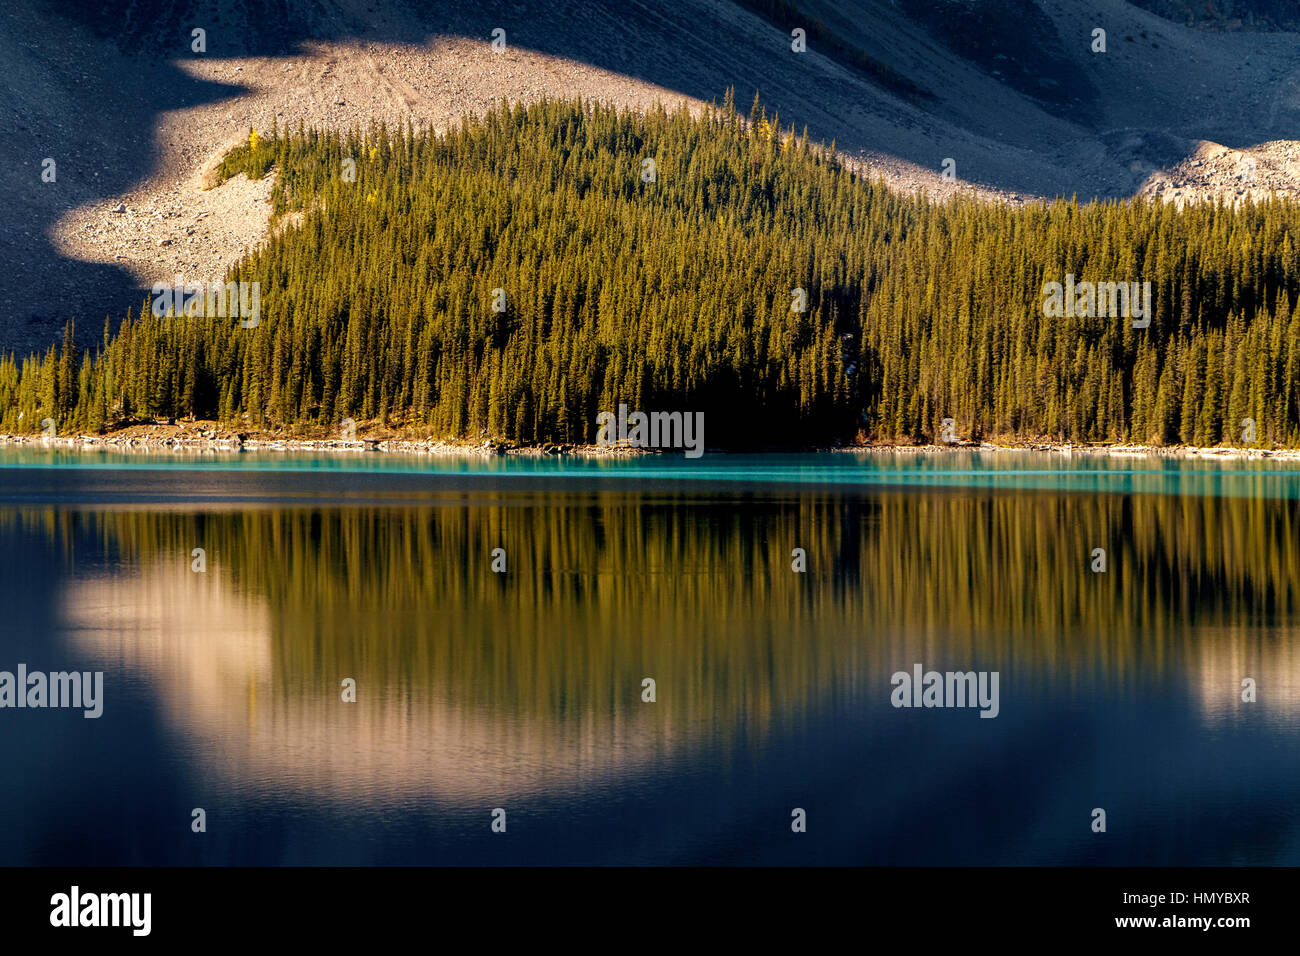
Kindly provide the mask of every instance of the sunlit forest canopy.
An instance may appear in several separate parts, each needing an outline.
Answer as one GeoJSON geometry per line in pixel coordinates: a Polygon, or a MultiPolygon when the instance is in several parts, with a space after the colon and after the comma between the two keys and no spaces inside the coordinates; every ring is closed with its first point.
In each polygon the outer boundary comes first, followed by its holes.
{"type": "Polygon", "coordinates": [[[862,178],[757,103],[742,116],[728,99],[718,110],[630,112],[573,100],[504,106],[450,130],[260,131],[226,158],[222,174],[275,175],[276,233],[225,278],[260,284],[260,319],[251,329],[227,316],[155,316],[148,301],[96,350],[80,354],[69,336],[42,355],[0,362],[0,426],[32,432],[48,417],[60,432],[102,430],[124,421],[192,416],[263,430],[326,431],[351,417],[368,429],[442,438],[495,438],[516,442],[593,442],[599,412],[618,408],[706,413],[709,446],[742,447],[936,440],[947,418],[960,438],[1213,444],[1241,442],[1247,418],[1260,445],[1300,445],[1299,206],[1283,202],[1183,207],[1147,201],[1010,205],[904,196],[862,178]],[[1043,288],[1070,275],[1077,282],[1151,283],[1152,313],[1145,329],[1126,316],[1045,315],[1043,288]]]}

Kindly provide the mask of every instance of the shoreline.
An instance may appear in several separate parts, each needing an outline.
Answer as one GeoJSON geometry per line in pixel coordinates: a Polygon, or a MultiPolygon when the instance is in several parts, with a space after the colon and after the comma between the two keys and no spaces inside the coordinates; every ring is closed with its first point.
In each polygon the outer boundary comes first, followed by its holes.
{"type": "MultiPolygon", "coordinates": [[[[368,453],[446,457],[487,458],[502,456],[618,459],[660,454],[679,455],[681,451],[563,443],[516,444],[488,438],[479,442],[408,438],[395,435],[351,439],[287,437],[227,430],[198,424],[189,427],[157,424],[129,426],[106,435],[45,436],[38,434],[0,434],[0,448],[32,448],[153,454],[192,452],[201,454],[309,452],[339,454],[368,453]]],[[[748,454],[848,454],[881,452],[928,454],[968,451],[1146,458],[1199,458],[1211,460],[1253,460],[1300,461],[1300,448],[1245,448],[1234,446],[1160,446],[1133,444],[1029,441],[1021,442],[963,442],[919,445],[885,442],[797,448],[764,448],[739,452],[706,448],[705,455],[748,454]]]]}

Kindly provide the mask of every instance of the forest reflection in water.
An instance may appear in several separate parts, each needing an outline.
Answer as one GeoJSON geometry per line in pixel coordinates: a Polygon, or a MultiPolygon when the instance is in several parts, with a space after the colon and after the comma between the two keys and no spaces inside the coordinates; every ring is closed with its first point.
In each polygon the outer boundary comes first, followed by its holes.
{"type": "Polygon", "coordinates": [[[588,800],[664,772],[743,776],[773,759],[763,774],[781,776],[784,748],[835,720],[864,747],[904,767],[919,745],[913,729],[933,713],[890,708],[890,674],[922,662],[927,669],[1001,672],[1001,717],[944,714],[941,728],[965,748],[1006,748],[1029,723],[1090,707],[1121,712],[1153,693],[1168,696],[1178,734],[1215,733],[1215,726],[1248,720],[1294,743],[1300,696],[1300,665],[1290,636],[1300,596],[1300,550],[1295,503],[1286,499],[943,490],[846,493],[771,490],[728,494],[620,492],[464,494],[461,504],[432,507],[269,507],[165,511],[15,507],[0,511],[0,533],[46,539],[62,570],[57,619],[72,654],[101,668],[121,668],[135,692],[152,695],[197,773],[238,791],[317,801],[347,809],[490,806],[533,798],[588,800]],[[1248,676],[1260,686],[1258,703],[1242,703],[1239,685],[1248,676]],[[345,678],[356,680],[356,704],[341,701],[345,678]],[[792,570],[794,548],[806,553],[806,573],[792,570]],[[491,570],[496,548],[504,549],[505,573],[491,570]],[[1097,547],[1105,550],[1105,573],[1092,571],[1097,547]],[[644,679],[655,681],[656,701],[643,701],[644,679]],[[205,571],[193,571],[195,548],[204,549],[205,571]]]}

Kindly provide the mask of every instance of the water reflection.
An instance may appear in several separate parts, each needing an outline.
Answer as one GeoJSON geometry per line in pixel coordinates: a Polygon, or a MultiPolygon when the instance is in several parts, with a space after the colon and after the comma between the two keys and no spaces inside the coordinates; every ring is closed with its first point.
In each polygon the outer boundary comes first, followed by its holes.
{"type": "MultiPolygon", "coordinates": [[[[172,512],[29,507],[0,510],[0,535],[46,538],[63,566],[57,629],[78,657],[129,672],[132,688],[158,705],[190,772],[232,801],[285,800],[330,805],[340,814],[458,812],[497,804],[602,807],[672,783],[687,798],[726,791],[730,803],[707,810],[702,829],[747,832],[744,852],[699,834],[665,849],[673,859],[800,861],[764,844],[744,801],[790,807],[789,789],[871,810],[839,849],[825,843],[811,862],[1087,862],[1099,851],[1068,823],[1075,801],[1086,811],[1104,798],[1106,778],[1141,780],[1149,744],[1187,758],[1148,801],[1176,808],[1178,773],[1192,773],[1200,736],[1226,732],[1264,819],[1292,834],[1268,850],[1229,832],[1181,850],[1191,862],[1295,852],[1295,821],[1276,801],[1295,787],[1300,665],[1291,637],[1300,590],[1296,505],[1287,499],[949,491],[849,494],[746,491],[726,496],[617,492],[469,495],[443,507],[308,507],[172,512]],[[920,661],[932,669],[1001,671],[1000,718],[889,708],[890,674],[920,661]],[[996,819],[1021,800],[1038,812],[1001,821],[1002,843],[952,849],[941,834],[919,846],[904,809],[996,819]],[[1046,727],[1082,751],[1051,791],[1034,765],[1003,763],[1018,747],[1049,761],[1046,727]],[[962,752],[989,774],[975,803],[946,804],[969,769],[962,752]],[[1241,678],[1258,681],[1258,703],[1240,702],[1241,678]],[[356,678],[357,703],[341,702],[340,681],[356,678]],[[1093,548],[1107,550],[1107,572],[1090,571],[1093,548]],[[206,549],[207,572],[191,571],[192,549],[206,549]],[[507,573],[489,570],[496,547],[506,549],[507,573]],[[791,571],[792,549],[805,549],[807,573],[791,571]],[[657,681],[657,702],[641,701],[643,678],[657,681]],[[1032,831],[1038,844],[1008,848],[1032,831]]],[[[627,859],[588,844],[581,852],[537,846],[537,858],[638,862],[654,857],[642,846],[627,859]]],[[[1170,850],[1152,837],[1103,860],[1167,861],[1170,850]]],[[[660,820],[656,840],[676,831],[660,820]]]]}

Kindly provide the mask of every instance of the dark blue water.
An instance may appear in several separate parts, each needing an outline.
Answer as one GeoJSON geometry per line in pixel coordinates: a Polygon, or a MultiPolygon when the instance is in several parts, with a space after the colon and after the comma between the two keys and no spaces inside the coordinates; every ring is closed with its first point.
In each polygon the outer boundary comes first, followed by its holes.
{"type": "Polygon", "coordinates": [[[0,709],[0,864],[718,863],[723,864],[1294,864],[1300,861],[1300,662],[1294,637],[1300,605],[1300,474],[1285,464],[973,453],[661,458],[614,461],[504,458],[474,461],[373,455],[83,456],[39,450],[0,455],[0,671],[103,671],[103,717],[86,720],[78,709],[0,709]],[[981,719],[977,708],[894,708],[892,674],[924,670],[999,673],[998,717],[981,719]],[[1094,809],[1106,810],[1106,832],[1093,832],[1094,809]],[[793,811],[804,810],[807,832],[792,832],[793,811]],[[206,832],[192,831],[194,809],[205,810],[206,832]],[[356,702],[343,701],[343,680],[356,681],[356,702]],[[1241,700],[1244,678],[1255,681],[1256,700],[1241,700]],[[1093,571],[1095,548],[1106,550],[1106,571],[1093,571]],[[505,810],[505,833],[491,829],[495,809],[505,810]],[[656,700],[643,701],[644,679],[655,680],[656,700]]]}

